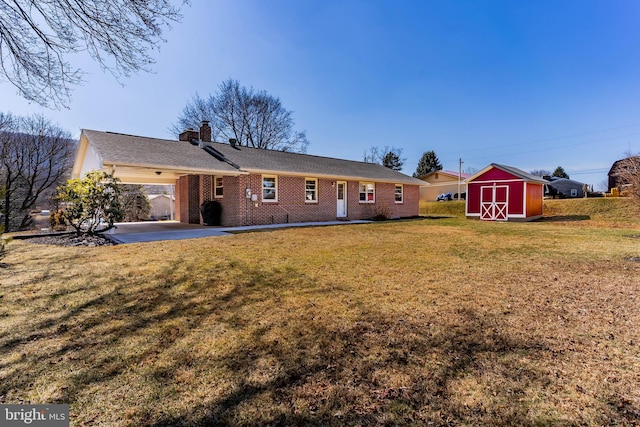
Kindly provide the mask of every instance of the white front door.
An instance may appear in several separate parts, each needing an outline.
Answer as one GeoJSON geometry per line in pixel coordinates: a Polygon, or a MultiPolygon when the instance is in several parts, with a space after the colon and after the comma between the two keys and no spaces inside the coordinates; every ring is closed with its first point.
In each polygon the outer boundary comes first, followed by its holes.
{"type": "Polygon", "coordinates": [[[337,213],[336,217],[341,218],[347,217],[347,183],[343,181],[337,181],[337,213]]]}

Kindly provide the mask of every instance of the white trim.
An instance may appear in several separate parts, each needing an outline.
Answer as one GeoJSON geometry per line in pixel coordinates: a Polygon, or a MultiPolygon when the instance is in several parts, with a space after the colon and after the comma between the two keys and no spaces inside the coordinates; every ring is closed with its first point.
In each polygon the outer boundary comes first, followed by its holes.
{"type": "Polygon", "coordinates": [[[468,185],[479,184],[484,184],[489,183],[493,184],[493,183],[514,182],[528,182],[520,178],[517,179],[509,179],[507,180],[497,179],[482,181],[474,181],[467,183],[468,185]]]}
{"type": "Polygon", "coordinates": [[[263,203],[277,203],[278,201],[278,177],[277,175],[273,175],[263,174],[261,177],[261,199],[263,203]],[[265,178],[274,178],[275,180],[273,190],[274,188],[275,194],[275,198],[273,199],[265,199],[264,196],[265,189],[269,189],[271,188],[267,187],[264,186],[264,182],[265,178]]]}
{"type": "MultiPolygon", "coordinates": [[[[520,214],[509,214],[508,217],[508,219],[515,218],[538,218],[542,217],[542,215],[530,217],[526,217],[526,215],[520,214]]],[[[480,217],[480,214],[476,213],[469,213],[465,215],[469,217],[480,217]]]]}
{"type": "Polygon", "coordinates": [[[336,217],[339,218],[344,218],[348,217],[348,201],[347,192],[348,186],[347,181],[337,181],[336,184],[336,217]],[[344,205],[344,215],[339,215],[338,208],[338,200],[339,202],[338,196],[339,186],[343,184],[343,200],[342,198],[344,205]]]}
{"type": "MultiPolygon", "coordinates": [[[[524,182],[523,188],[523,192],[522,196],[523,198],[522,205],[523,203],[522,210],[522,211],[525,217],[526,217],[527,211],[527,182],[524,182]]],[[[543,188],[543,192],[544,194],[544,190],[543,188]]]]}
{"type": "Polygon", "coordinates": [[[335,181],[361,181],[381,183],[392,183],[394,184],[400,182],[406,185],[413,185],[421,187],[427,187],[431,185],[431,183],[407,176],[405,181],[398,177],[394,178],[379,178],[367,176],[356,176],[316,173],[311,171],[303,172],[258,169],[250,168],[242,168],[242,173],[265,175],[272,175],[298,177],[306,177],[311,175],[320,179],[329,179],[335,181]]]}
{"type": "Polygon", "coordinates": [[[218,175],[214,175],[213,182],[213,186],[214,198],[223,198],[224,196],[224,181],[223,176],[218,175]],[[218,186],[217,184],[217,180],[218,178],[222,180],[222,185],[218,186]],[[222,189],[222,195],[218,195],[217,192],[218,187],[222,189]]]}
{"type": "Polygon", "coordinates": [[[376,182],[374,181],[359,181],[358,186],[358,200],[360,204],[375,204],[376,200],[376,182]],[[368,190],[368,185],[372,185],[373,186],[373,190],[371,194],[373,195],[373,199],[371,200],[367,200],[368,198],[368,194],[370,194],[368,190]],[[363,192],[359,189],[363,184],[365,187],[365,200],[360,200],[360,196],[363,192]]]}
{"type": "Polygon", "coordinates": [[[394,200],[396,204],[403,204],[404,202],[404,185],[402,184],[395,184],[394,187],[394,200]],[[400,187],[400,193],[401,199],[400,201],[396,200],[395,201],[396,192],[396,188],[399,187],[400,187]]]}
{"type": "Polygon", "coordinates": [[[304,180],[304,199],[305,203],[310,204],[316,204],[318,203],[319,195],[318,182],[318,178],[305,177],[304,180]],[[313,181],[315,182],[314,191],[313,189],[315,198],[311,200],[307,199],[307,181],[313,181]]]}
{"type": "Polygon", "coordinates": [[[509,214],[508,210],[509,206],[509,185],[499,185],[495,182],[490,186],[480,186],[480,219],[494,221],[507,221],[509,218],[509,214]],[[505,201],[496,201],[497,189],[506,189],[505,201]],[[484,189],[491,189],[491,195],[490,200],[483,200],[484,189]]]}

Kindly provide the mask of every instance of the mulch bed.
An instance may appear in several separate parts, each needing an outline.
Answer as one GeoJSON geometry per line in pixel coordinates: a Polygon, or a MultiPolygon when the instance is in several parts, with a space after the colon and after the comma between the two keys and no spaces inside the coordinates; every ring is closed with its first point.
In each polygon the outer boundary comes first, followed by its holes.
{"type": "Polygon", "coordinates": [[[30,238],[29,241],[33,243],[72,247],[73,246],[85,246],[89,247],[104,246],[110,246],[115,244],[111,240],[99,235],[91,235],[85,234],[81,235],[73,234],[66,234],[62,235],[48,236],[30,238]]]}

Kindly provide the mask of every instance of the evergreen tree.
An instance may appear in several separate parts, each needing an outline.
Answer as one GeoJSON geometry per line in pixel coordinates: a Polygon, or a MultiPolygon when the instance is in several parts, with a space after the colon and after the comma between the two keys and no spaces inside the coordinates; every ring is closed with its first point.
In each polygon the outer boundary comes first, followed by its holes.
{"type": "Polygon", "coordinates": [[[561,166],[558,166],[554,171],[552,175],[552,176],[556,177],[569,179],[569,176],[561,166]]]}
{"type": "Polygon", "coordinates": [[[136,185],[126,184],[121,186],[120,201],[123,212],[123,221],[128,222],[143,221],[149,219],[151,208],[151,204],[145,189],[143,185],[136,185]]]}
{"type": "Polygon", "coordinates": [[[421,177],[431,172],[437,171],[443,169],[443,167],[433,150],[424,152],[418,164],[416,171],[413,176],[417,178],[421,177]]]}
{"type": "Polygon", "coordinates": [[[398,171],[402,170],[403,162],[399,155],[392,151],[388,151],[384,156],[382,160],[382,165],[393,170],[398,171]]]}

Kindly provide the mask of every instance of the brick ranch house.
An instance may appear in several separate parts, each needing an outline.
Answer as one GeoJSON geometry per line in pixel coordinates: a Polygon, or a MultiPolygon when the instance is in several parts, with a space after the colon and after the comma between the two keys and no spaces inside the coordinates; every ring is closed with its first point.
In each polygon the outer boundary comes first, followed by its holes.
{"type": "Polygon", "coordinates": [[[257,225],[262,224],[367,219],[381,214],[390,218],[412,217],[419,215],[419,188],[427,183],[380,165],[304,154],[258,149],[233,144],[211,142],[211,129],[206,121],[199,130],[186,130],[176,141],[90,130],[82,130],[71,176],[77,179],[92,170],[102,170],[112,174],[124,183],[137,184],[175,184],[176,219],[183,223],[202,224],[201,205],[210,201],[218,202],[221,209],[218,225],[227,226],[257,225]]]}

